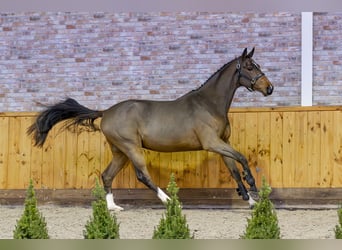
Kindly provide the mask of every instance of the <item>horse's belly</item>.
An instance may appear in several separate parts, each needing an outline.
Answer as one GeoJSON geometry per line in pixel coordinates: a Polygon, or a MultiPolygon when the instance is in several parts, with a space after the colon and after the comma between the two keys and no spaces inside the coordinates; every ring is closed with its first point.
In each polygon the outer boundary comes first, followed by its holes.
{"type": "Polygon", "coordinates": [[[159,135],[161,136],[151,137],[146,137],[142,138],[143,147],[147,149],[148,149],[161,152],[172,152],[185,151],[200,150],[203,148],[198,140],[198,139],[193,136],[191,136],[183,138],[178,138],[174,136],[171,139],[169,136],[165,136],[159,135]]]}

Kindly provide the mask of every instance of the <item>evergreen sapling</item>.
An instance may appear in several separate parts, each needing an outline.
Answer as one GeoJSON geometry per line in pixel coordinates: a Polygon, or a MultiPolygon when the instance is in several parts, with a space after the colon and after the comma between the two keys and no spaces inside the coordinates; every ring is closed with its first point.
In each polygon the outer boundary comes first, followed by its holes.
{"type": "Polygon", "coordinates": [[[335,239],[342,239],[342,205],[338,210],[337,212],[339,221],[339,224],[335,226],[334,233],[335,231],[335,239]]]}
{"type": "Polygon", "coordinates": [[[259,192],[260,199],[255,205],[252,212],[252,217],[249,219],[247,219],[247,224],[245,234],[240,237],[243,239],[280,239],[280,229],[278,225],[278,221],[276,213],[273,204],[269,198],[271,192],[271,188],[266,182],[265,177],[263,177],[262,182],[262,186],[259,192]]]}
{"type": "Polygon", "coordinates": [[[32,180],[30,180],[30,183],[26,193],[25,204],[24,212],[21,217],[17,222],[14,232],[14,239],[48,239],[49,237],[47,228],[47,224],[45,219],[39,211],[37,207],[37,200],[36,198],[32,180]]]}
{"type": "Polygon", "coordinates": [[[83,233],[85,239],[120,239],[119,232],[119,224],[117,223],[117,219],[115,215],[111,215],[107,207],[105,197],[105,193],[104,189],[100,185],[98,179],[96,179],[95,187],[93,190],[93,194],[96,200],[92,202],[92,210],[93,212],[92,217],[86,224],[83,233]]]}
{"type": "Polygon", "coordinates": [[[195,238],[190,236],[190,231],[186,219],[185,215],[182,215],[182,210],[177,193],[178,193],[179,189],[176,184],[174,174],[171,174],[170,181],[168,185],[167,190],[170,195],[170,200],[167,201],[166,208],[166,213],[163,215],[157,228],[154,228],[153,239],[190,239],[195,238]]]}

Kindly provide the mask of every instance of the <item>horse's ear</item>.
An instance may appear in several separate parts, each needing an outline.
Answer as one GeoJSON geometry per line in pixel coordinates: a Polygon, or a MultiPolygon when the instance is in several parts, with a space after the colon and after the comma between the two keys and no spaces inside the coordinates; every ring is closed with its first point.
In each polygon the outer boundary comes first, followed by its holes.
{"type": "Polygon", "coordinates": [[[253,48],[249,53],[247,56],[248,58],[252,58],[254,53],[255,47],[253,47],[253,48]]]}
{"type": "Polygon", "coordinates": [[[243,52],[241,57],[243,58],[241,59],[245,59],[247,55],[247,48],[245,48],[243,52]]]}

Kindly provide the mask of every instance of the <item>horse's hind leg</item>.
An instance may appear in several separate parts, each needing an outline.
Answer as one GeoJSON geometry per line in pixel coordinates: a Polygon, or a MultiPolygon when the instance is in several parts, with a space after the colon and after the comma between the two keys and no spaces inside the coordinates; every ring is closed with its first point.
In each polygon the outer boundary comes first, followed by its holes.
{"type": "Polygon", "coordinates": [[[115,204],[113,195],[112,190],[112,183],[114,179],[114,178],[123,167],[128,160],[127,156],[118,150],[112,147],[113,158],[112,159],[108,166],[102,174],[102,179],[106,193],[106,198],[107,206],[108,210],[123,210],[123,208],[115,204]]]}
{"type": "Polygon", "coordinates": [[[164,203],[166,203],[168,199],[170,199],[161,189],[154,184],[147,169],[144,156],[143,153],[143,149],[138,147],[134,145],[129,145],[129,149],[128,147],[127,150],[126,154],[128,157],[132,162],[135,169],[136,175],[138,180],[154,191],[155,191],[159,199],[164,203]]]}
{"type": "Polygon", "coordinates": [[[248,200],[249,203],[251,207],[255,204],[255,201],[248,192],[242,181],[240,174],[235,162],[232,158],[224,157],[222,157],[224,161],[226,166],[230,172],[232,176],[236,182],[238,186],[238,190],[237,188],[238,194],[242,196],[243,200],[248,200]]]}

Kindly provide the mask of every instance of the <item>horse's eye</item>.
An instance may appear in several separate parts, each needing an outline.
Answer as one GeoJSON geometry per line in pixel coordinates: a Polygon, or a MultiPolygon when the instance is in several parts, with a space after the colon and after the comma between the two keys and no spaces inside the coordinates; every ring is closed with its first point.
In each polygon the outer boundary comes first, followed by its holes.
{"type": "Polygon", "coordinates": [[[245,67],[248,71],[252,71],[254,67],[253,66],[253,62],[251,61],[247,61],[245,65],[245,67]]]}

